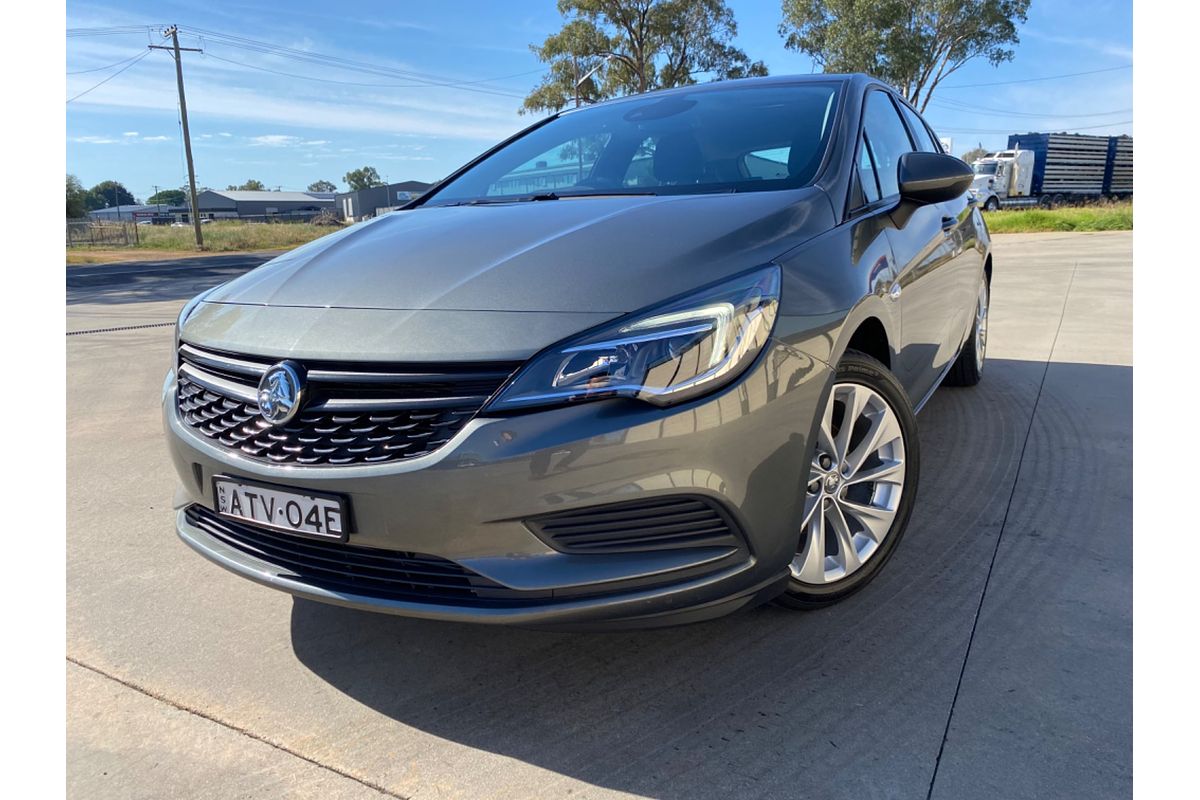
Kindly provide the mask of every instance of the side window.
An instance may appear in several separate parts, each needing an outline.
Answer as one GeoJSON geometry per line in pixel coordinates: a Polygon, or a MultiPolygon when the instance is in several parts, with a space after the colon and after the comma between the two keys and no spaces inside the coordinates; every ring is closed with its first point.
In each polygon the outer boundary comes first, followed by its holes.
{"type": "Polygon", "coordinates": [[[879,181],[881,194],[885,197],[898,194],[898,167],[900,156],[913,150],[912,143],[891,99],[884,92],[876,90],[868,93],[864,116],[864,133],[869,144],[879,181]]]}
{"type": "Polygon", "coordinates": [[[941,146],[932,136],[928,128],[917,114],[905,104],[899,104],[901,111],[909,125],[913,137],[917,144],[917,150],[924,152],[941,153],[941,146]]]}
{"type": "Polygon", "coordinates": [[[864,139],[860,139],[859,152],[857,163],[857,173],[861,191],[860,202],[852,202],[852,207],[857,207],[875,202],[881,199],[878,183],[874,166],[872,162],[868,142],[864,139]]]}

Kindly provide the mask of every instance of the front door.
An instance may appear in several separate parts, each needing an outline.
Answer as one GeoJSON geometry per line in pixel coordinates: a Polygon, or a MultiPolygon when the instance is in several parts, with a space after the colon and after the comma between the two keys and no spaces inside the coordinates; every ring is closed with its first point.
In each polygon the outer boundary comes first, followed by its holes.
{"type": "MultiPolygon", "coordinates": [[[[896,279],[888,294],[901,309],[901,340],[897,348],[899,355],[893,369],[914,404],[918,404],[933,387],[958,343],[946,344],[962,332],[951,332],[958,314],[952,313],[958,292],[953,262],[958,241],[957,222],[945,204],[931,204],[913,208],[898,208],[890,215],[894,225],[887,231],[895,260],[896,279]]],[[[866,162],[872,167],[879,197],[899,205],[899,163],[901,156],[916,149],[894,102],[886,92],[875,90],[868,92],[865,104],[860,172],[866,162]]]]}

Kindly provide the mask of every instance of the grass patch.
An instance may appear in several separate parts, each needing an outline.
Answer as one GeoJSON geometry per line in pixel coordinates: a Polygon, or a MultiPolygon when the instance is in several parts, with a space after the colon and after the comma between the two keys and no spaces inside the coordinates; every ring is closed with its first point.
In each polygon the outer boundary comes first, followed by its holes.
{"type": "MultiPolygon", "coordinates": [[[[206,251],[219,252],[286,249],[295,247],[339,230],[338,226],[321,226],[304,223],[254,223],[230,220],[213,222],[201,226],[206,251]]],[[[182,227],[143,225],[138,228],[139,248],[172,251],[195,251],[194,229],[190,226],[182,227]]]]}
{"type": "MultiPolygon", "coordinates": [[[[256,223],[228,220],[209,223],[202,226],[205,253],[241,252],[267,250],[288,250],[339,230],[339,226],[314,225],[306,223],[256,223]]],[[[195,247],[194,230],[191,226],[177,227],[158,225],[142,225],[137,228],[139,244],[126,248],[107,245],[69,247],[66,251],[67,264],[108,263],[116,261],[179,257],[198,254],[195,247]]]]}
{"type": "Polygon", "coordinates": [[[1133,203],[1118,203],[1109,205],[1047,209],[1016,209],[985,212],[983,216],[991,233],[1059,232],[1064,231],[1086,232],[1098,231],[1133,230],[1133,203]]]}

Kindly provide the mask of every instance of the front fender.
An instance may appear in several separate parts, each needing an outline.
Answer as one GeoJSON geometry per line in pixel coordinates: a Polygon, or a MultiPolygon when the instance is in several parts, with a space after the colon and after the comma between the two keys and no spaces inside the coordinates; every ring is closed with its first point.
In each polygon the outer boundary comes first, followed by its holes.
{"type": "Polygon", "coordinates": [[[874,319],[882,328],[893,364],[901,339],[899,306],[888,294],[897,276],[887,229],[894,226],[887,214],[879,214],[839,226],[777,259],[783,271],[779,320],[776,324],[776,337],[812,357],[836,366],[854,333],[863,325],[874,319]]]}

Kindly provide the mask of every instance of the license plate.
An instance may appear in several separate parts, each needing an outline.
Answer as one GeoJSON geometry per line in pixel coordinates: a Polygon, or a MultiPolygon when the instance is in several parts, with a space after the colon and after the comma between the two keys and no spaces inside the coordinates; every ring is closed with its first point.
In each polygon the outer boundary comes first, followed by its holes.
{"type": "Polygon", "coordinates": [[[215,507],[218,514],[286,532],[345,541],[347,537],[347,509],[345,501],[339,497],[299,491],[253,483],[216,475],[213,479],[215,507]]]}

